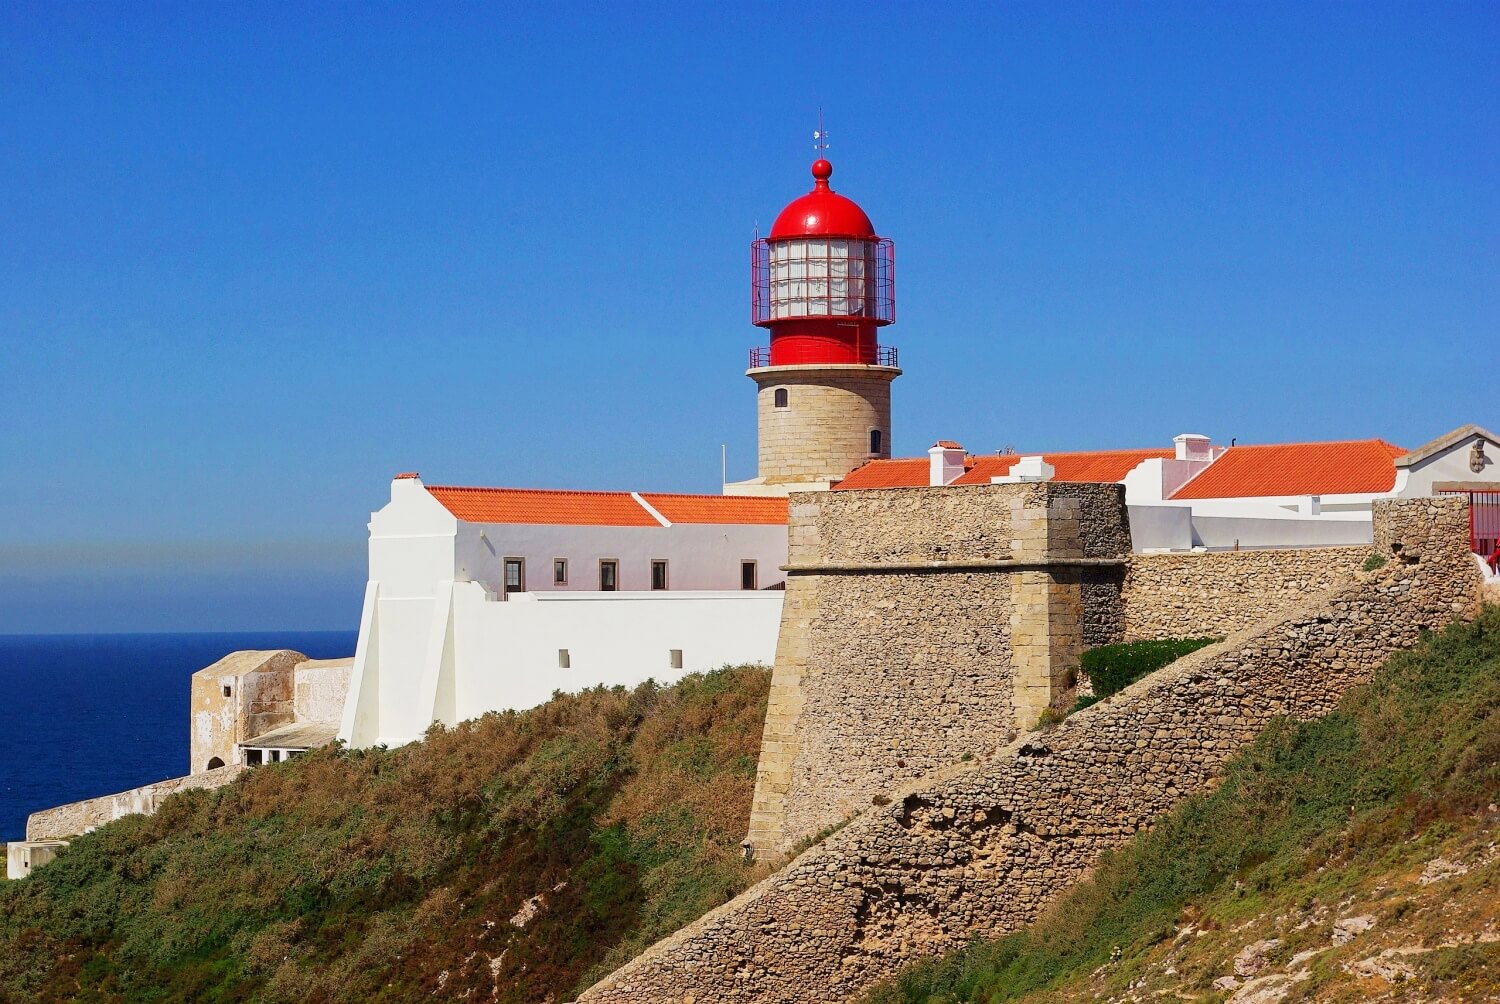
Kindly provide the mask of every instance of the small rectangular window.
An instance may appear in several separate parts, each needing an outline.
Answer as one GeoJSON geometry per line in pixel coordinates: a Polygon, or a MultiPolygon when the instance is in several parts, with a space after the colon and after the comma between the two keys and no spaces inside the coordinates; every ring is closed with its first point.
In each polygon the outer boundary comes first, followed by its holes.
{"type": "Polygon", "coordinates": [[[599,562],[599,587],[601,591],[616,591],[618,587],[618,561],[613,559],[604,559],[599,562]]]}
{"type": "Polygon", "coordinates": [[[571,667],[570,653],[568,649],[564,648],[558,650],[558,668],[567,669],[571,667]]]}
{"type": "Polygon", "coordinates": [[[669,660],[670,668],[679,670],[683,668],[683,650],[679,649],[671,649],[669,652],[669,660]]]}
{"type": "Polygon", "coordinates": [[[656,559],[651,561],[651,590],[666,590],[668,586],[668,561],[661,559],[656,559]]]}
{"type": "Polygon", "coordinates": [[[258,749],[249,749],[245,751],[245,762],[247,766],[260,766],[263,762],[263,751],[258,749]]]}
{"type": "Polygon", "coordinates": [[[741,566],[741,588],[744,590],[754,590],[758,588],[757,583],[757,563],[754,561],[742,561],[741,566]]]}
{"type": "Polygon", "coordinates": [[[567,559],[559,558],[554,560],[553,564],[554,582],[555,585],[565,585],[568,581],[568,563],[567,559]]]}
{"type": "Polygon", "coordinates": [[[869,452],[873,455],[878,455],[882,453],[883,438],[882,431],[878,429],[872,429],[869,434],[870,444],[870,448],[869,452]]]}
{"type": "Polygon", "coordinates": [[[785,388],[777,388],[774,392],[774,407],[778,409],[786,409],[789,405],[789,391],[785,388]]]}
{"type": "Polygon", "coordinates": [[[222,693],[223,697],[228,698],[232,696],[232,689],[231,685],[225,684],[222,688],[222,693]]]}
{"type": "Polygon", "coordinates": [[[512,593],[524,591],[524,559],[509,557],[504,560],[504,591],[507,596],[512,593]]]}

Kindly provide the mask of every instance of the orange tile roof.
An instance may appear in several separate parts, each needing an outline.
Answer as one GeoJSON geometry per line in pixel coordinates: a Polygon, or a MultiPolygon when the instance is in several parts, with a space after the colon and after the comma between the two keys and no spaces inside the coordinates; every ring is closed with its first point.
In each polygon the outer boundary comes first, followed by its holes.
{"type": "Polygon", "coordinates": [[[872,460],[857,468],[840,481],[833,485],[834,490],[879,489],[885,488],[925,486],[929,481],[930,462],[928,458],[902,458],[885,460],[872,460]]]}
{"type": "Polygon", "coordinates": [[[633,526],[661,526],[628,492],[601,492],[443,486],[428,486],[428,491],[457,518],[470,522],[528,524],[633,526]]]}
{"type": "Polygon", "coordinates": [[[1402,448],[1378,439],[1352,441],[1238,446],[1229,449],[1223,456],[1173,494],[1172,500],[1376,493],[1390,491],[1396,478],[1394,460],[1406,453],[1402,448]]]}
{"type": "MultiPolygon", "coordinates": [[[[1173,448],[1158,449],[1066,452],[1043,454],[1045,461],[1056,469],[1055,480],[1063,482],[1115,483],[1123,479],[1128,472],[1146,459],[1166,459],[1175,456],[1173,448]]],[[[923,457],[872,461],[857,469],[835,486],[835,490],[845,490],[926,486],[929,482],[929,461],[923,457]]],[[[966,463],[966,472],[952,483],[958,485],[987,484],[992,477],[1006,476],[1022,454],[971,456],[966,463]]]]}
{"type": "Polygon", "coordinates": [[[784,498],[723,496],[659,493],[642,493],[642,497],[668,520],[673,523],[720,524],[754,524],[785,525],[788,520],[788,500],[784,498]]]}

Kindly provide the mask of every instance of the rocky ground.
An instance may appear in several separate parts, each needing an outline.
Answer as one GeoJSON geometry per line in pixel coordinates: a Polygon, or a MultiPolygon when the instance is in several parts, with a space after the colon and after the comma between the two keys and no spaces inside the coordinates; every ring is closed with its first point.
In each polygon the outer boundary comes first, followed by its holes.
{"type": "Polygon", "coordinates": [[[1235,1004],[1277,1004],[1281,1002],[1424,1001],[1478,1002],[1500,999],[1500,809],[1491,804],[1483,815],[1457,825],[1440,821],[1419,839],[1397,846],[1379,863],[1359,869],[1322,868],[1266,898],[1225,894],[1186,911],[1172,936],[1133,957],[1124,954],[1067,987],[1022,998],[1030,1002],[1088,1002],[1225,1001],[1235,1004]]]}

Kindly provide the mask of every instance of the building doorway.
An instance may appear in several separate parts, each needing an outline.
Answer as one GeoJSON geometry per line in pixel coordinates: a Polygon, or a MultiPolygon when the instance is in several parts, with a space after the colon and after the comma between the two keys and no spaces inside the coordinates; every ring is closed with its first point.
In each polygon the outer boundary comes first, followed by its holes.
{"type": "Polygon", "coordinates": [[[508,598],[510,594],[525,591],[524,558],[505,558],[504,563],[504,594],[508,598]]]}

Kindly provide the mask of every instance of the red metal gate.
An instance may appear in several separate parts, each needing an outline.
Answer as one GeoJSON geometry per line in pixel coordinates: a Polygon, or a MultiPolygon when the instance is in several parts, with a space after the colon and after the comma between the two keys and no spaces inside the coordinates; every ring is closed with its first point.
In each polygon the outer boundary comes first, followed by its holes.
{"type": "Polygon", "coordinates": [[[1488,558],[1495,556],[1500,549],[1500,492],[1469,492],[1469,503],[1471,547],[1474,552],[1488,558]]]}

